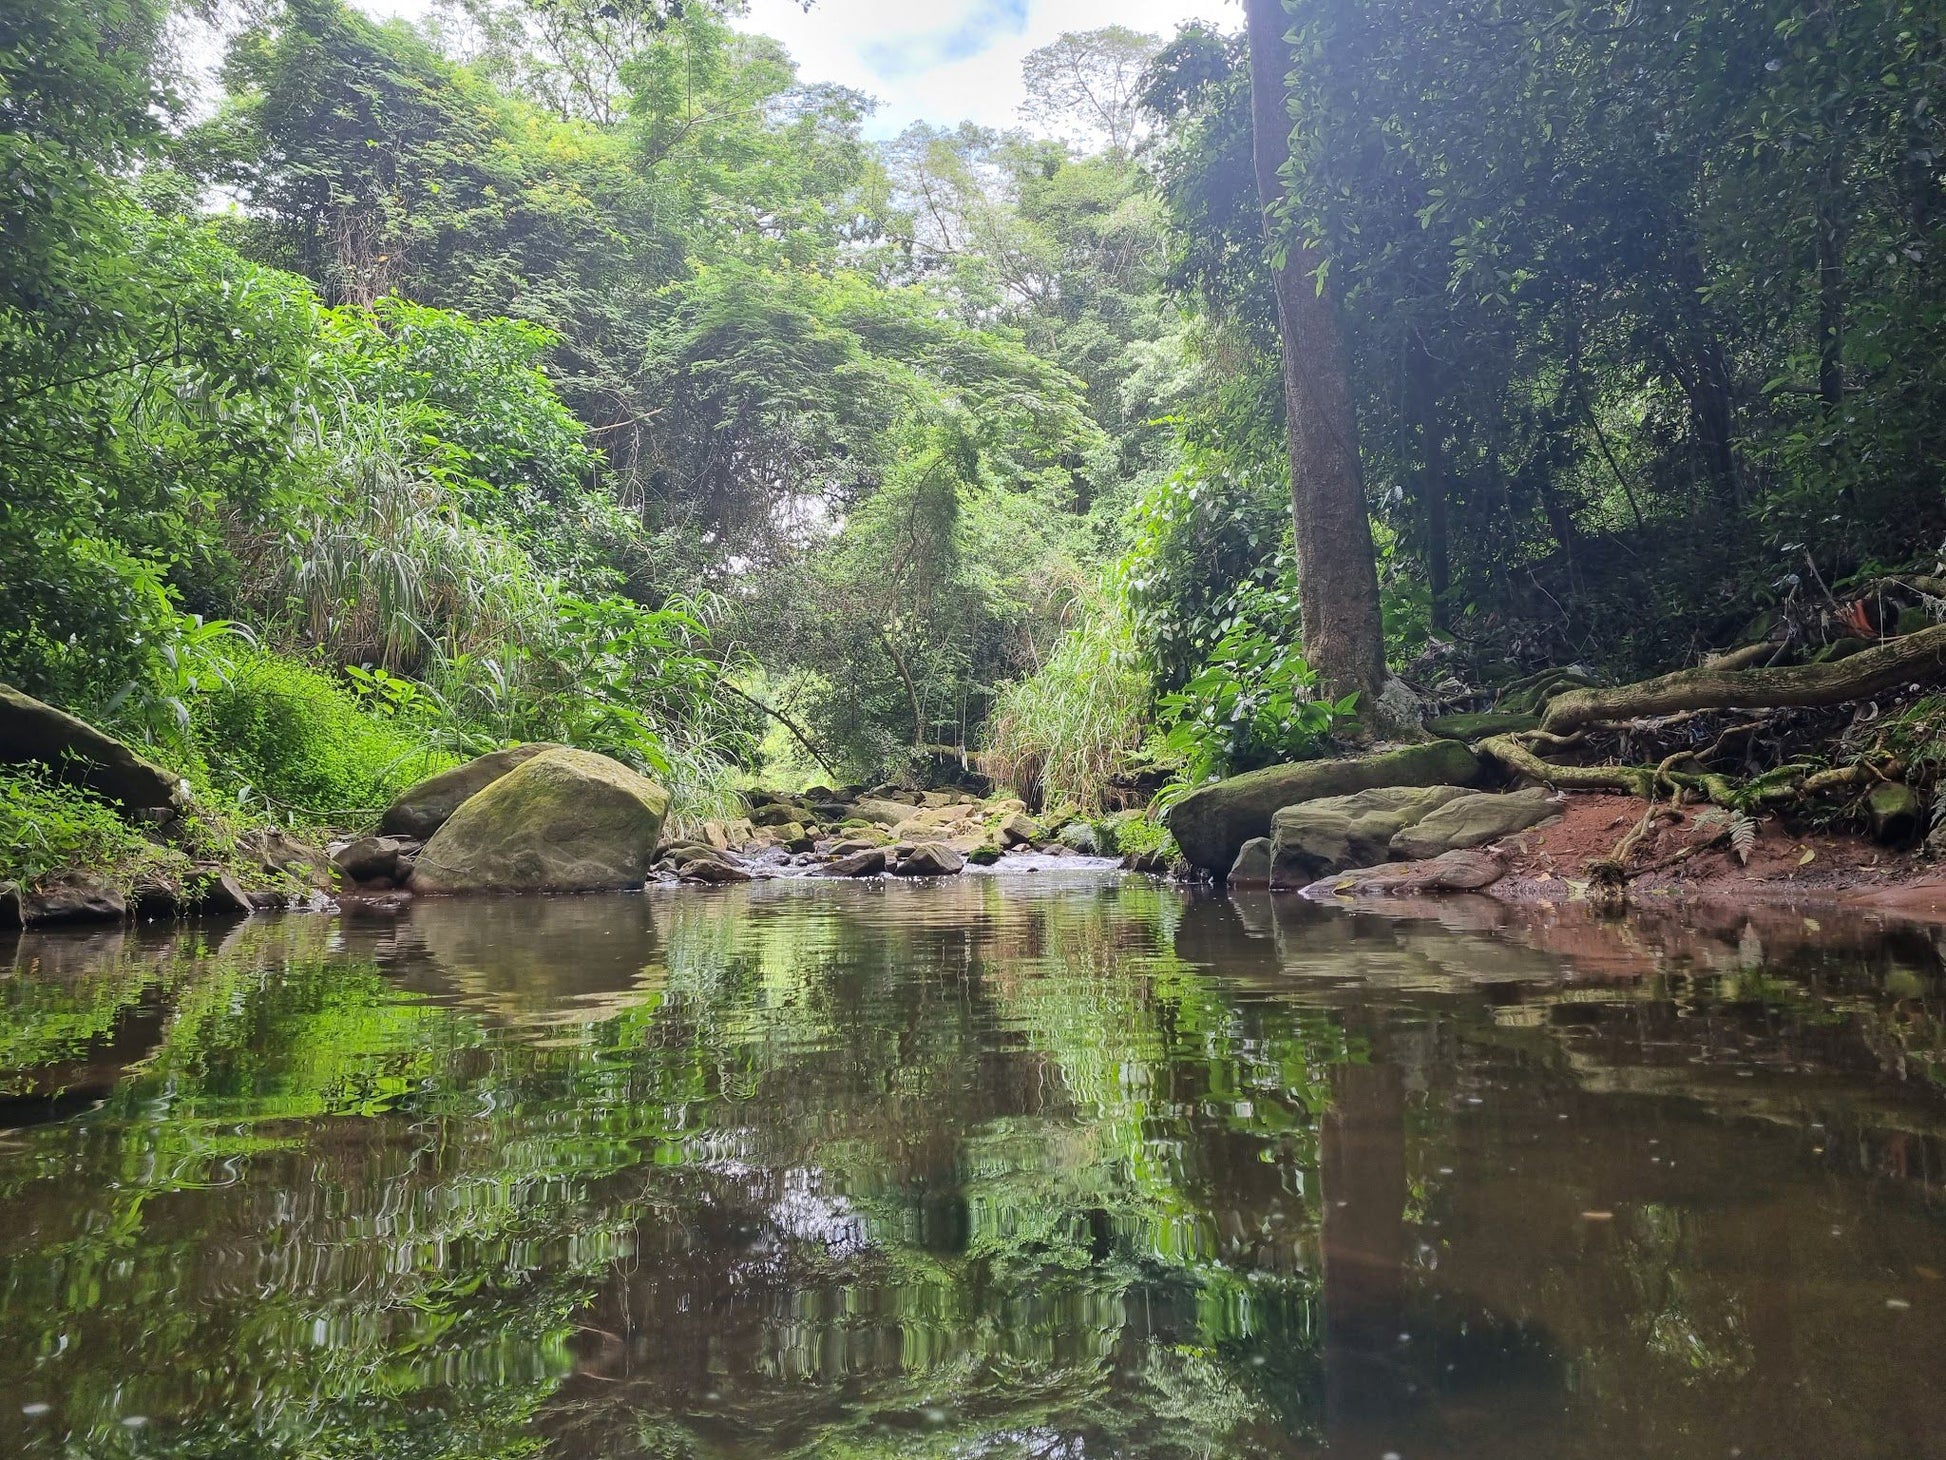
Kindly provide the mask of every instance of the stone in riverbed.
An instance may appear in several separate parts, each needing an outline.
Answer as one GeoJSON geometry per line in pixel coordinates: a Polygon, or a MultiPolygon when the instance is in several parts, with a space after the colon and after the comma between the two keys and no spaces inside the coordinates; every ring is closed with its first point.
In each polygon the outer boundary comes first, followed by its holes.
{"type": "Polygon", "coordinates": [[[1276,888],[1300,888],[1332,872],[1384,861],[1395,835],[1455,800],[1471,795],[1464,787],[1445,785],[1428,787],[1398,786],[1380,787],[1345,796],[1323,798],[1280,809],[1273,816],[1268,882],[1276,888]]]}
{"type": "Polygon", "coordinates": [[[124,921],[128,913],[127,901],[122,892],[114,885],[80,872],[66,872],[54,876],[37,885],[20,888],[17,893],[16,919],[23,928],[55,924],[124,921]]]}
{"type": "Polygon", "coordinates": [[[424,840],[430,838],[464,802],[537,756],[562,747],[546,742],[536,742],[490,753],[421,782],[400,795],[382,815],[379,834],[415,837],[424,840]]]}
{"type": "Polygon", "coordinates": [[[866,797],[858,800],[852,808],[853,815],[859,819],[889,828],[896,827],[914,815],[913,806],[899,802],[866,797]]]}
{"type": "Polygon", "coordinates": [[[609,757],[558,747],[529,759],[462,804],[420,852],[411,882],[415,891],[432,893],[482,891],[571,892],[640,887],[649,870],[670,799],[660,786],[609,757]]]}
{"type": "Polygon", "coordinates": [[[1226,872],[1246,840],[1269,834],[1273,813],[1289,805],[1386,786],[1426,786],[1474,783],[1482,772],[1481,760],[1464,744],[1451,740],[1432,740],[1354,758],[1294,763],[1266,768],[1202,787],[1182,799],[1169,811],[1166,822],[1185,858],[1194,866],[1216,876],[1226,872]]]}
{"type": "Polygon", "coordinates": [[[880,874],[887,869],[887,853],[883,847],[865,847],[839,857],[826,864],[822,870],[824,875],[836,877],[862,877],[880,874]]]}
{"type": "Polygon", "coordinates": [[[1424,860],[1452,851],[1479,847],[1535,825],[1558,814],[1561,800],[1543,786],[1500,794],[1482,793],[1462,794],[1399,831],[1389,844],[1390,855],[1399,860],[1424,860]]]}
{"type": "Polygon", "coordinates": [[[1271,838],[1257,837],[1245,842],[1230,869],[1226,880],[1229,886],[1239,888],[1267,887],[1270,881],[1273,844],[1271,838]]]}
{"type": "Polygon", "coordinates": [[[401,857],[416,853],[423,844],[416,839],[398,836],[371,836],[359,838],[341,847],[331,855],[331,862],[346,880],[356,883],[364,883],[397,876],[401,857]]]}
{"type": "Polygon", "coordinates": [[[732,884],[753,881],[753,875],[747,869],[713,857],[697,857],[683,864],[678,874],[682,881],[716,884],[732,884]]]}
{"type": "Polygon", "coordinates": [[[991,843],[980,843],[966,852],[966,860],[969,864],[977,866],[989,866],[998,862],[1002,854],[1001,847],[991,843]]]}
{"type": "Polygon", "coordinates": [[[916,845],[888,867],[893,875],[907,877],[922,877],[952,875],[961,872],[965,865],[965,858],[950,846],[936,842],[924,842],[916,845]]]}
{"type": "Polygon", "coordinates": [[[997,832],[1005,846],[1031,845],[1042,836],[1041,828],[1023,811],[1013,811],[1001,822],[997,832]]]}
{"type": "Polygon", "coordinates": [[[1507,866],[1500,856],[1489,850],[1460,849],[1423,861],[1396,863],[1342,871],[1303,888],[1303,896],[1318,899],[1340,896],[1388,896],[1443,892],[1479,891],[1503,878],[1507,866]]]}

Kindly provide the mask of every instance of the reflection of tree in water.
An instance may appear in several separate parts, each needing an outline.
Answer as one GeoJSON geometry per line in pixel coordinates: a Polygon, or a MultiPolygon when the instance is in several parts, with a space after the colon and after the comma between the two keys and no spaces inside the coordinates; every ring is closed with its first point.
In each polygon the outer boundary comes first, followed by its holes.
{"type": "MultiPolygon", "coordinates": [[[[1144,884],[1077,884],[1029,898],[968,878],[940,889],[829,888],[423,909],[394,929],[300,920],[247,924],[211,957],[121,952],[8,989],[11,1044],[46,1070],[110,1066],[145,1029],[153,1045],[100,1107],[0,1151],[0,1394],[46,1397],[98,1453],[501,1456],[547,1436],[562,1454],[1290,1454],[1432,1443],[1446,1453],[1606,1453],[1556,1434],[1565,1401],[1666,1413],[1633,1436],[1684,1454],[1687,1435],[1763,1428],[1751,1406],[1717,1402],[1733,1381],[1791,1412],[1784,1376],[1837,1319],[1789,1297],[1801,1270],[1853,1282],[1845,1253],[1810,1247],[1819,1222],[1857,1221],[1850,1185],[1806,1201],[1802,1133],[1821,1120],[1827,1176],[1884,1178],[1894,1135],[1905,1171],[1936,1170],[1938,1100],[1885,1072],[1922,1070],[1937,1042],[1937,978],[1910,948],[1819,958],[1816,942],[1713,972],[1694,959],[1621,987],[1575,987],[1546,945],[1410,923],[1266,910],[1247,939],[1229,908],[1144,884]],[[1651,1165],[1650,1128],[1685,1166],[1651,1165]],[[100,1011],[148,1007],[149,1026],[100,1011]]],[[[1820,1387],[1834,1415],[1901,1401],[1857,1376],[1873,1346],[1857,1344],[1820,1387]]],[[[23,1449],[37,1434],[8,1409],[0,1448],[23,1449]]]]}

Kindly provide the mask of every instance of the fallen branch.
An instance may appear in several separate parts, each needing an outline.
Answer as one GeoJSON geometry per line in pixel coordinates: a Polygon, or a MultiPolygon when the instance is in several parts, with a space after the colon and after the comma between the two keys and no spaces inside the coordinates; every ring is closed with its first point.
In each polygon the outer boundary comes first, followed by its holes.
{"type": "Polygon", "coordinates": [[[1550,700],[1543,716],[1543,730],[1561,736],[1595,722],[1634,719],[1700,709],[1823,707],[1870,696],[1905,683],[1939,677],[1946,668],[1946,625],[1940,625],[1884,643],[1832,664],[1737,670],[1703,666],[1624,686],[1573,690],[1550,700]]]}

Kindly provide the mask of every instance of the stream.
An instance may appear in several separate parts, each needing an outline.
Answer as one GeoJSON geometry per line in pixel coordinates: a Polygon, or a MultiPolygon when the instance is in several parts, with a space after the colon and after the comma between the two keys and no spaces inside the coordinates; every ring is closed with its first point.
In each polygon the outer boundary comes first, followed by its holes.
{"type": "Polygon", "coordinates": [[[1141,1457],[1921,1457],[1946,1455],[1946,995],[1940,934],[1780,910],[1676,910],[1605,924],[1574,908],[1519,913],[1473,898],[1366,913],[1053,867],[922,883],[801,881],[578,898],[423,902],[396,916],[277,915],[203,928],[0,936],[0,1456],[433,1460],[822,1456],[1141,1457]]]}

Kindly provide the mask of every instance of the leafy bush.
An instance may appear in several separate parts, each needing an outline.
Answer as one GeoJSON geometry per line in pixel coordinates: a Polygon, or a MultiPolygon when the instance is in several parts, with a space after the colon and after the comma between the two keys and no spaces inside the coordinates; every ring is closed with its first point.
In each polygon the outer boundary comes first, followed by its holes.
{"type": "Polygon", "coordinates": [[[30,884],[68,867],[86,867],[125,885],[147,867],[164,861],[169,855],[134,831],[111,805],[85,790],[58,784],[35,767],[0,768],[0,883],[30,884]]]}
{"type": "Polygon", "coordinates": [[[1292,644],[1276,641],[1247,621],[1227,632],[1208,661],[1180,691],[1160,698],[1163,751],[1181,766],[1171,790],[1175,795],[1211,779],[1273,763],[1318,755],[1336,721],[1354,714],[1355,694],[1336,702],[1315,697],[1317,676],[1292,644]]]}
{"type": "Polygon", "coordinates": [[[191,702],[192,741],[204,759],[207,784],[222,798],[247,806],[264,806],[284,820],[354,822],[384,806],[406,787],[455,763],[453,755],[437,748],[424,727],[401,715],[375,712],[330,676],[296,660],[249,648],[234,658],[230,675],[191,702]]]}

